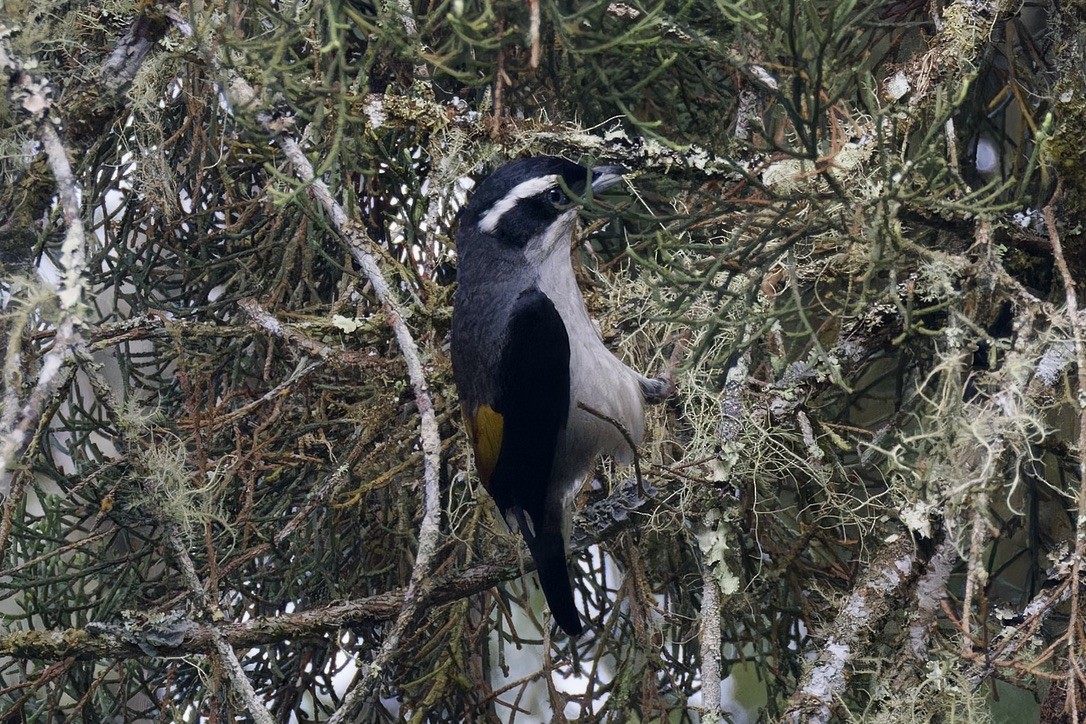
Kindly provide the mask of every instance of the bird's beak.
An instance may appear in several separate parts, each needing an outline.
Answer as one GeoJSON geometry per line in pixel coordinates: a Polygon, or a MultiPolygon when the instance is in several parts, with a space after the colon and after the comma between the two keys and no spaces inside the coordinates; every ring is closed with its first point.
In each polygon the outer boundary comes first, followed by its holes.
{"type": "Polygon", "coordinates": [[[627,173],[626,169],[620,166],[614,165],[607,166],[597,166],[592,169],[592,176],[591,187],[593,194],[598,193],[613,186],[621,181],[623,175],[627,173]]]}

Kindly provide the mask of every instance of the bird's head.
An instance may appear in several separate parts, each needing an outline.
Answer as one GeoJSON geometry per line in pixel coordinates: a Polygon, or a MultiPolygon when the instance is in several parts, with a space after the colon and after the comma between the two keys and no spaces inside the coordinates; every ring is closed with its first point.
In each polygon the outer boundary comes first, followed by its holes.
{"type": "Polygon", "coordinates": [[[496,170],[479,185],[461,215],[458,248],[462,256],[465,246],[477,241],[481,244],[521,250],[530,256],[549,255],[562,242],[568,243],[579,200],[589,191],[596,193],[617,184],[625,170],[617,166],[602,166],[589,169],[559,157],[531,157],[510,162],[496,170]]]}

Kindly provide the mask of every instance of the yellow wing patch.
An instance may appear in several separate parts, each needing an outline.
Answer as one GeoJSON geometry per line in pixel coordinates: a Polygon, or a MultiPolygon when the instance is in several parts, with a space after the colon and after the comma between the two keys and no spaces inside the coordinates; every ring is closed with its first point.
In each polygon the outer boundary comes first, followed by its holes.
{"type": "Polygon", "coordinates": [[[490,478],[496,466],[500,452],[503,438],[504,426],[503,416],[488,405],[480,405],[473,415],[465,415],[471,435],[478,473],[485,488],[489,491],[490,478]]]}

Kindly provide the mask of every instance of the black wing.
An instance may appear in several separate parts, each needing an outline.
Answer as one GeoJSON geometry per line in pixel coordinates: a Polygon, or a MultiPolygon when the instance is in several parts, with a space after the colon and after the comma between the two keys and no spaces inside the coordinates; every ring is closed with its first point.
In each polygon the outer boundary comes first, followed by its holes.
{"type": "Polygon", "coordinates": [[[502,511],[515,506],[522,508],[537,521],[543,510],[551,480],[553,457],[558,438],[567,423],[570,387],[570,348],[566,328],[552,302],[534,286],[521,294],[514,304],[502,352],[499,388],[495,408],[504,421],[500,453],[490,483],[490,491],[502,511]]]}
{"type": "Polygon", "coordinates": [[[504,514],[511,512],[518,522],[536,563],[541,585],[556,621],[568,633],[575,636],[581,632],[581,623],[575,607],[567,565],[560,496],[550,489],[561,482],[552,480],[553,459],[558,440],[568,422],[570,386],[570,345],[565,325],[550,299],[536,287],[522,293],[514,304],[501,360],[499,392],[495,409],[503,418],[501,446],[496,465],[489,481],[489,491],[504,514]]]}

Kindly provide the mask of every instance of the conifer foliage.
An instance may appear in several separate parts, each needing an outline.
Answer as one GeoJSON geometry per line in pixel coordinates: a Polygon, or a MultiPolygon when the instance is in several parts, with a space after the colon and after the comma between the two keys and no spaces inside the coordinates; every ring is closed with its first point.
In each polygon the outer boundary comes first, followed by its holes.
{"type": "Polygon", "coordinates": [[[1080,3],[880,0],[424,0],[207,3],[5,2],[0,17],[0,539],[0,719],[7,721],[501,721],[542,719],[720,721],[731,715],[790,721],[1086,720],[1086,379],[1085,106],[1080,3]],[[578,500],[575,565],[590,626],[576,642],[555,634],[524,553],[477,482],[459,412],[448,353],[457,212],[478,179],[506,159],[546,153],[629,168],[626,187],[588,204],[574,252],[580,280],[605,342],[639,370],[675,372],[678,396],[654,411],[635,470],[604,460],[578,500]]]}

